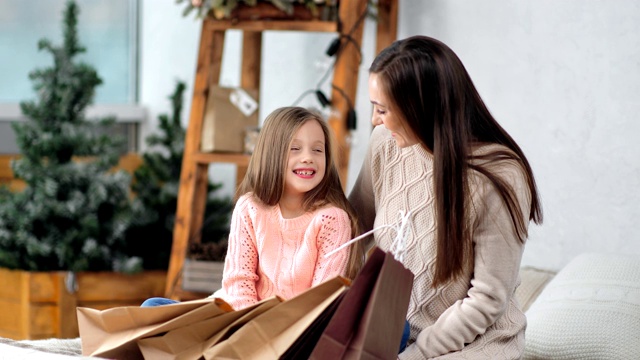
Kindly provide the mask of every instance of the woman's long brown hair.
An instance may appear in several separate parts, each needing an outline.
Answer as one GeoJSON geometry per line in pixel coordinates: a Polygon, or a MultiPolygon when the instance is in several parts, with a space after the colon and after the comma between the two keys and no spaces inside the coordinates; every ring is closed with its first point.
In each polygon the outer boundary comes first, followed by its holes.
{"type": "MultiPolygon", "coordinates": [[[[355,211],[348,201],[343,191],[337,166],[334,136],[332,132],[320,115],[301,107],[285,107],[274,110],[266,119],[257,140],[256,145],[248,166],[247,172],[236,193],[236,200],[245,193],[252,192],[255,197],[267,205],[274,206],[279,203],[285,188],[285,174],[291,142],[295,134],[306,121],[316,121],[322,128],[325,138],[326,169],[324,177],[316,187],[305,194],[303,202],[304,211],[311,211],[329,204],[344,210],[348,214],[351,221],[351,238],[359,235],[358,223],[355,211]]],[[[361,267],[364,259],[364,248],[360,241],[351,245],[349,261],[346,276],[353,279],[361,267]]]]}
{"type": "Polygon", "coordinates": [[[508,210],[520,241],[524,242],[527,236],[527,223],[529,219],[539,224],[543,217],[537,188],[530,165],[520,147],[492,116],[481,98],[461,61],[451,49],[440,41],[424,36],[416,36],[396,41],[380,53],[371,65],[370,73],[378,75],[389,99],[424,146],[432,152],[434,157],[434,179],[437,251],[433,287],[437,286],[459,276],[464,268],[473,265],[473,249],[467,215],[470,199],[468,177],[470,169],[487,177],[499,192],[508,210]],[[503,145],[512,151],[497,151],[481,157],[489,163],[503,159],[513,159],[522,165],[531,197],[531,208],[526,222],[519,206],[513,186],[488,170],[485,161],[475,163],[471,161],[481,159],[471,155],[472,144],[490,143],[503,145]]]}

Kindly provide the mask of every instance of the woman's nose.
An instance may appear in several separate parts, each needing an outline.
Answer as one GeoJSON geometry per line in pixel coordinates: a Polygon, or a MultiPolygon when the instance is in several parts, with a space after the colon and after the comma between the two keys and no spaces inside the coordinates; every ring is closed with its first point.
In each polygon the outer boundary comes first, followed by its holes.
{"type": "Polygon", "coordinates": [[[378,116],[374,114],[371,119],[372,125],[374,126],[381,125],[382,123],[382,122],[378,116]]]}

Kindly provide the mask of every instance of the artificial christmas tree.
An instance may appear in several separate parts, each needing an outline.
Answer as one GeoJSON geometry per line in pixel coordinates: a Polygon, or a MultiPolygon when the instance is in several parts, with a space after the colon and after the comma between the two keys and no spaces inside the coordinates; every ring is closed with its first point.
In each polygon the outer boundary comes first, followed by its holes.
{"type": "MultiPolygon", "coordinates": [[[[171,249],[184,147],[185,131],[181,123],[181,116],[185,86],[184,82],[178,82],[173,93],[169,98],[172,105],[171,117],[165,114],[158,116],[160,133],[150,135],[145,139],[150,150],[143,154],[143,164],[135,170],[132,188],[141,205],[137,208],[134,222],[127,232],[128,253],[141,256],[145,269],[167,269],[171,249]]],[[[216,196],[216,192],[222,185],[209,182],[203,226],[200,232],[202,242],[194,245],[193,252],[200,254],[206,250],[210,254],[217,251],[217,256],[209,256],[206,260],[223,260],[226,253],[226,240],[229,230],[229,220],[233,205],[230,199],[216,196]]]]}
{"type": "Polygon", "coordinates": [[[30,74],[38,100],[21,102],[21,110],[28,120],[13,125],[22,157],[12,165],[16,177],[25,181],[27,185],[23,191],[14,194],[6,189],[0,190],[0,267],[37,271],[63,270],[80,271],[116,270],[129,272],[141,269],[141,259],[125,255],[124,234],[132,219],[132,203],[130,197],[130,177],[123,171],[112,173],[108,172],[117,162],[119,155],[117,150],[118,142],[111,137],[97,134],[96,128],[107,125],[114,119],[91,123],[84,116],[84,110],[92,101],[96,88],[102,81],[92,66],[76,61],[77,56],[86,50],[78,43],[77,26],[78,6],[70,1],[65,8],[63,20],[64,38],[62,46],[54,46],[45,38],[38,43],[39,49],[47,51],[53,56],[53,66],[36,70],[30,74]]]}
{"type": "Polygon", "coordinates": [[[40,41],[39,48],[50,52],[55,60],[52,67],[34,71],[30,76],[34,81],[38,100],[21,103],[22,111],[29,120],[14,126],[22,157],[12,165],[16,177],[23,179],[27,186],[23,191],[14,193],[5,188],[0,190],[0,267],[20,270],[0,269],[0,336],[16,339],[69,338],[78,337],[76,306],[103,309],[118,306],[136,306],[148,298],[161,295],[165,287],[166,271],[147,271],[131,275],[112,271],[134,272],[141,269],[142,262],[138,257],[128,255],[124,235],[131,222],[134,208],[130,193],[131,178],[126,172],[109,172],[119,157],[117,150],[118,142],[110,137],[97,135],[99,126],[107,126],[113,119],[93,123],[84,119],[84,110],[92,101],[95,89],[102,81],[91,66],[74,61],[85,50],[79,45],[76,31],[78,8],[74,2],[68,2],[64,12],[64,40],[62,46],[56,47],[46,40],[40,41]]]}

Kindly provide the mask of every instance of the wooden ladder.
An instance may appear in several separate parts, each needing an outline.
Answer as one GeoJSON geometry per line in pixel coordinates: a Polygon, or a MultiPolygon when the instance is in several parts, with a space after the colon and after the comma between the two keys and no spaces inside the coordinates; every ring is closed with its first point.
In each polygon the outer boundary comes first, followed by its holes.
{"type": "MultiPolygon", "coordinates": [[[[249,155],[238,153],[201,152],[203,123],[210,86],[219,83],[225,31],[232,29],[243,30],[241,75],[240,88],[260,90],[262,31],[274,30],[324,32],[336,32],[343,36],[348,34],[355,43],[362,44],[363,24],[361,17],[367,6],[368,0],[339,0],[338,21],[302,20],[293,20],[218,20],[211,18],[204,19],[202,25],[190,116],[186,134],[173,242],[164,296],[178,300],[201,298],[210,295],[182,290],[182,272],[190,242],[199,242],[206,200],[209,163],[231,163],[237,165],[236,186],[243,179],[248,165],[249,155]]],[[[349,147],[346,140],[348,132],[346,124],[348,111],[352,105],[346,98],[355,100],[357,87],[360,56],[357,46],[344,46],[336,61],[333,74],[332,105],[336,110],[328,121],[335,134],[340,150],[339,168],[343,186],[346,182],[349,158],[349,147]]],[[[397,17],[397,0],[378,0],[377,52],[396,39],[397,17]]],[[[260,3],[256,6],[243,8],[254,15],[271,4],[260,3]]]]}

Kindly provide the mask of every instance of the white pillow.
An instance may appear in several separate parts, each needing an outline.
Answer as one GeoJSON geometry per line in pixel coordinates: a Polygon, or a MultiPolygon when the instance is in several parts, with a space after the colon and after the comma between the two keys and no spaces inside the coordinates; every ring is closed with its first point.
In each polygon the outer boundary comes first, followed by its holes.
{"type": "Polygon", "coordinates": [[[547,285],[526,313],[528,323],[525,336],[526,342],[524,359],[640,359],[640,255],[602,254],[587,253],[577,256],[558,273],[547,285]]]}
{"type": "Polygon", "coordinates": [[[521,284],[517,288],[515,294],[516,299],[519,301],[522,311],[525,313],[534,302],[551,279],[555,276],[556,272],[550,270],[535,268],[536,267],[525,266],[520,269],[521,284]]]}

